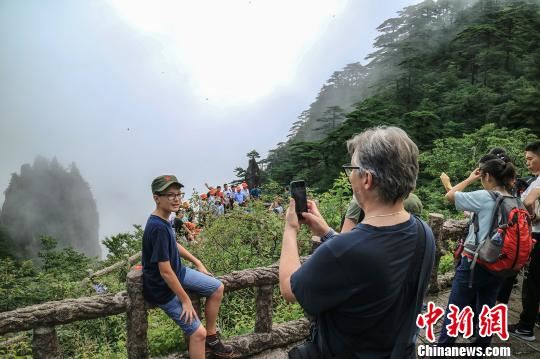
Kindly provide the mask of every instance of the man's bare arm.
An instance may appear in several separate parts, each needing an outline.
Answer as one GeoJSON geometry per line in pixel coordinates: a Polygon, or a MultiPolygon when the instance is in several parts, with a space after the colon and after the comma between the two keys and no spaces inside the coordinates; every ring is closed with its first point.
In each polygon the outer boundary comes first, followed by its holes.
{"type": "Polygon", "coordinates": [[[535,214],[536,207],[535,209],[536,200],[540,197],[540,188],[535,188],[533,189],[532,189],[524,200],[523,202],[525,206],[531,215],[535,214]]]}

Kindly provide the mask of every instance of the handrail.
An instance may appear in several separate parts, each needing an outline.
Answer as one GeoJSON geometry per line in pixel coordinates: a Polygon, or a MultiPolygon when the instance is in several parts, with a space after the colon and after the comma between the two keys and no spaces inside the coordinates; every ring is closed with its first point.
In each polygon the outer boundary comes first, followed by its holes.
{"type": "MultiPolygon", "coordinates": [[[[0,313],[0,335],[12,332],[16,332],[44,326],[55,326],[70,323],[75,321],[93,319],[121,313],[126,311],[127,305],[127,291],[122,291],[115,294],[100,295],[47,302],[0,313]]],[[[260,267],[236,271],[217,277],[225,286],[225,293],[253,287],[261,287],[277,284],[279,280],[278,275],[278,263],[267,267],[260,267]]],[[[303,261],[308,257],[303,257],[303,261]]]]}
{"type": "Polygon", "coordinates": [[[126,265],[134,264],[139,261],[142,255],[140,251],[129,257],[124,260],[119,261],[108,267],[99,270],[95,272],[89,271],[88,277],[82,280],[81,284],[86,285],[87,283],[95,278],[97,278],[112,272],[126,265]]]}
{"type": "Polygon", "coordinates": [[[127,295],[126,290],[115,294],[101,295],[71,299],[66,299],[58,301],[53,301],[21,308],[12,311],[0,313],[0,335],[12,332],[17,332],[31,329],[39,327],[47,327],[70,323],[76,321],[92,319],[119,314],[125,312],[127,307],[127,295]]]}

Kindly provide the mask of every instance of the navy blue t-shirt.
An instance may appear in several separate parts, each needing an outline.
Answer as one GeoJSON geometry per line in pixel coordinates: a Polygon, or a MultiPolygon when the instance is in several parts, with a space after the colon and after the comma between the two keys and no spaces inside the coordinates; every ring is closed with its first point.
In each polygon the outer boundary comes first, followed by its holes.
{"type": "Polygon", "coordinates": [[[150,303],[159,304],[163,304],[169,302],[175,295],[164,280],[159,271],[158,262],[169,261],[180,282],[182,282],[185,274],[185,268],[182,266],[174,232],[172,228],[171,223],[155,215],[150,215],[144,230],[142,248],[143,282],[143,291],[145,299],[150,303]]]}
{"type": "MultiPolygon", "coordinates": [[[[359,224],[350,232],[334,236],[319,247],[314,253],[291,277],[292,290],[297,300],[306,312],[316,317],[318,331],[316,341],[327,357],[341,357],[355,351],[355,358],[389,358],[396,343],[396,338],[405,318],[416,318],[411,311],[419,312],[422,302],[412,304],[404,298],[415,298],[416,288],[404,287],[418,237],[418,228],[415,217],[411,216],[408,221],[393,226],[377,227],[365,224],[359,224]]],[[[433,263],[434,253],[434,239],[431,230],[423,223],[426,230],[426,255],[433,263]]],[[[421,289],[424,294],[429,281],[430,269],[421,280],[421,289]]],[[[408,325],[411,329],[414,325],[410,319],[408,325]]]]}

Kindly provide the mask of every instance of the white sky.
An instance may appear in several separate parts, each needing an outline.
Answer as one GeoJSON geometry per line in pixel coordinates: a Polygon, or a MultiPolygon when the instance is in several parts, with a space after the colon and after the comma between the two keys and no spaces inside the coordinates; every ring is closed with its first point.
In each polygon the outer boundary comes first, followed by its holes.
{"type": "Polygon", "coordinates": [[[243,106],[257,101],[284,86],[290,85],[306,52],[331,25],[333,19],[343,11],[346,0],[331,0],[315,2],[310,0],[236,1],[178,1],[166,0],[154,1],[112,0],[112,4],[120,17],[141,34],[154,38],[164,48],[156,62],[157,66],[170,65],[177,71],[187,74],[186,81],[194,96],[210,97],[225,105],[243,106]]]}
{"type": "Polygon", "coordinates": [[[361,61],[369,52],[379,24],[416,0],[390,0],[383,3],[364,0],[265,0],[226,1],[118,0],[2,0],[0,4],[0,177],[0,190],[6,190],[12,173],[19,172],[21,164],[32,163],[35,156],[56,157],[64,165],[75,162],[84,178],[89,182],[98,205],[101,238],[130,229],[132,224],[144,224],[152,206],[149,186],[152,178],[164,173],[176,173],[189,192],[193,187],[202,190],[204,181],[214,184],[234,180],[234,167],[247,167],[245,154],[254,148],[263,155],[285,138],[292,123],[314,100],[320,88],[333,72],[352,62],[361,61]]]}

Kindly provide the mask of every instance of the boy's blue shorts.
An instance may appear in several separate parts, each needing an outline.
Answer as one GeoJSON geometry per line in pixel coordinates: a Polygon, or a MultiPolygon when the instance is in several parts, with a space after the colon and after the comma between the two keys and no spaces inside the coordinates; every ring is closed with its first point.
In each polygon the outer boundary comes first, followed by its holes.
{"type": "MultiPolygon", "coordinates": [[[[211,295],[221,286],[221,282],[215,278],[202,273],[196,270],[186,267],[184,279],[181,284],[184,289],[198,294],[207,297],[211,295]]],[[[180,319],[180,316],[182,312],[182,304],[177,296],[174,296],[168,303],[158,305],[169,317],[175,321],[188,336],[194,333],[198,329],[201,324],[200,319],[194,318],[189,324],[184,318],[180,319]]]]}

